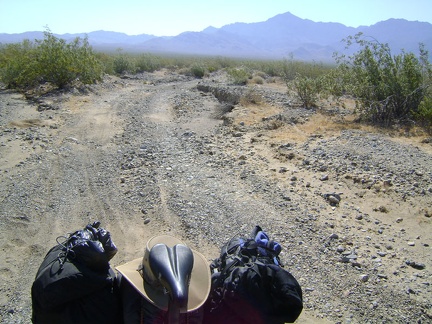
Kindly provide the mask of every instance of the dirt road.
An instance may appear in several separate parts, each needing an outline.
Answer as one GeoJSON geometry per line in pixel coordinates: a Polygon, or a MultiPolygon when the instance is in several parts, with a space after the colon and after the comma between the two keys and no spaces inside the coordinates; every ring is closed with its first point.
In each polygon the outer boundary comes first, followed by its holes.
{"type": "Polygon", "coordinates": [[[257,223],[284,246],[282,261],[300,282],[304,291],[305,310],[298,322],[387,322],[402,323],[431,320],[431,278],[432,148],[416,139],[403,140],[361,130],[318,128],[318,114],[284,103],[285,89],[269,85],[256,89],[266,99],[264,104],[237,105],[221,119],[217,118],[224,103],[217,99],[211,89],[228,86],[223,82],[207,80],[209,91],[199,91],[196,85],[201,81],[166,71],[129,78],[110,78],[98,85],[49,95],[32,102],[16,92],[0,90],[0,297],[1,323],[29,323],[31,313],[30,288],[38,267],[49,248],[55,245],[57,238],[97,220],[110,231],[119,251],[112,261],[113,267],[141,256],[147,239],[155,234],[169,233],[179,237],[204,254],[209,261],[218,256],[219,246],[237,233],[248,234],[257,223]],[[412,261],[425,267],[411,267],[412,261]]]}

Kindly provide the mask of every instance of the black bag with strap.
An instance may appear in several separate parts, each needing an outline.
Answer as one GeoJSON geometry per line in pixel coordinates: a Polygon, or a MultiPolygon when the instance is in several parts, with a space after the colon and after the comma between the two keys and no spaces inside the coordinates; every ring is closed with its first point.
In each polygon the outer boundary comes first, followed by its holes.
{"type": "Polygon", "coordinates": [[[220,257],[214,260],[211,265],[212,275],[212,289],[206,305],[205,318],[204,322],[210,324],[222,323],[229,324],[253,323],[258,324],[270,323],[274,324],[292,322],[296,320],[303,309],[302,292],[300,285],[292,275],[282,267],[279,257],[281,246],[276,242],[272,241],[260,227],[256,226],[252,233],[251,237],[243,238],[233,238],[221,248],[220,257]]]}
{"type": "Polygon", "coordinates": [[[82,230],[76,231],[65,238],[65,241],[60,243],[49,250],[39,268],[31,289],[32,305],[32,322],[37,324],[92,323],[110,323],[114,324],[121,323],[121,306],[119,294],[117,290],[116,275],[109,265],[109,261],[116,253],[117,249],[111,239],[110,233],[99,227],[100,223],[96,222],[87,226],[82,230]]]}

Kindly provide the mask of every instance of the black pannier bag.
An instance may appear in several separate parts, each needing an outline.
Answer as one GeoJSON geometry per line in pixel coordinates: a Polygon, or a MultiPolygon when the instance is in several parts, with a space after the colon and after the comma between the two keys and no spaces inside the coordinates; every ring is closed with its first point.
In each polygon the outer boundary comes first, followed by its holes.
{"type": "Polygon", "coordinates": [[[228,243],[222,246],[220,256],[211,263],[212,276],[212,288],[206,304],[204,323],[209,324],[223,323],[228,324],[271,324],[292,323],[298,318],[303,309],[302,292],[301,288],[294,276],[282,267],[279,257],[281,250],[280,244],[271,240],[261,227],[256,226],[252,233],[251,237],[240,237],[231,239],[228,243]]]}
{"type": "Polygon", "coordinates": [[[71,234],[61,243],[57,238],[58,244],[49,250],[38,270],[31,289],[32,305],[32,322],[38,324],[57,323],[61,324],[68,323],[121,323],[121,305],[114,271],[110,268],[109,261],[116,253],[117,249],[111,238],[110,233],[101,227],[99,222],[95,222],[86,226],[83,230],[79,230],[71,234]]]}

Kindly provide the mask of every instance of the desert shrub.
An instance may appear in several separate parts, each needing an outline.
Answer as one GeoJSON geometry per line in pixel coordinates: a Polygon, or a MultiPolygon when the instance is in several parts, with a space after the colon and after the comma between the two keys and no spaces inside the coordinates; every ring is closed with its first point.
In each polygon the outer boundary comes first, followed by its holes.
{"type": "Polygon", "coordinates": [[[320,93],[322,90],[322,78],[314,78],[297,74],[295,78],[287,83],[288,89],[294,92],[297,98],[301,103],[303,107],[307,108],[311,108],[316,107],[319,99],[320,93]]]}
{"type": "Polygon", "coordinates": [[[0,80],[9,88],[24,88],[35,85],[42,77],[39,72],[39,68],[37,66],[35,45],[27,39],[21,43],[4,45],[0,49],[0,80]]]}
{"type": "Polygon", "coordinates": [[[263,101],[263,97],[258,93],[257,93],[255,89],[251,88],[244,92],[241,97],[239,101],[241,105],[246,106],[250,105],[251,104],[257,105],[262,103],[263,101]]]}
{"type": "Polygon", "coordinates": [[[425,96],[419,106],[418,110],[415,114],[415,119],[419,121],[418,122],[430,130],[428,131],[432,131],[432,97],[430,94],[427,96],[425,96]]]}
{"type": "Polygon", "coordinates": [[[245,85],[247,82],[250,76],[250,74],[245,68],[241,67],[239,68],[229,68],[227,71],[229,77],[232,83],[236,85],[245,85]]]}
{"type": "Polygon", "coordinates": [[[153,55],[149,54],[142,54],[136,59],[135,66],[137,72],[153,72],[161,68],[161,64],[160,59],[153,55]]]}
{"type": "Polygon", "coordinates": [[[134,63],[132,59],[129,55],[122,53],[121,50],[118,50],[118,53],[113,60],[113,69],[116,74],[120,75],[129,72],[135,72],[135,67],[134,63]]]}
{"type": "Polygon", "coordinates": [[[113,55],[112,55],[108,53],[98,52],[96,53],[95,53],[97,60],[101,63],[103,70],[103,72],[107,74],[113,75],[115,74],[113,64],[113,55]]]}
{"type": "Polygon", "coordinates": [[[258,72],[255,72],[254,76],[257,76],[263,78],[261,79],[265,79],[267,78],[267,74],[265,72],[261,71],[256,71],[258,72]]]}
{"type": "Polygon", "coordinates": [[[206,72],[206,69],[204,65],[198,63],[194,63],[190,68],[190,71],[193,76],[197,78],[203,78],[206,72]]]}
{"type": "Polygon", "coordinates": [[[347,78],[347,74],[342,66],[331,70],[324,74],[320,78],[321,85],[320,87],[322,96],[331,96],[337,100],[345,94],[347,93],[348,86],[347,85],[349,81],[347,78]]]}
{"type": "Polygon", "coordinates": [[[35,43],[27,40],[19,44],[8,44],[1,49],[0,70],[0,76],[2,80],[8,87],[17,88],[24,88],[34,86],[42,82],[49,82],[61,88],[78,79],[85,84],[92,83],[100,79],[103,71],[101,63],[97,59],[90,46],[87,39],[76,38],[68,44],[65,40],[55,37],[49,30],[45,31],[43,40],[36,40],[35,43]]]}
{"type": "Polygon", "coordinates": [[[428,81],[432,72],[431,66],[428,60],[428,53],[421,44],[419,58],[413,53],[407,53],[403,51],[399,54],[393,55],[390,50],[388,44],[382,44],[375,40],[366,40],[360,33],[347,39],[347,47],[356,44],[360,49],[352,55],[347,57],[342,55],[336,58],[347,75],[349,82],[348,90],[357,100],[359,110],[363,118],[373,123],[388,126],[396,122],[409,120],[415,118],[423,118],[424,114],[419,115],[419,109],[426,109],[427,102],[420,106],[424,99],[429,86],[428,81]]]}
{"type": "Polygon", "coordinates": [[[255,84],[264,84],[264,78],[260,76],[257,75],[255,76],[251,79],[250,83],[255,84]]]}
{"type": "Polygon", "coordinates": [[[260,67],[259,69],[268,76],[273,77],[277,76],[281,77],[282,76],[281,73],[283,69],[283,62],[279,61],[268,61],[266,62],[262,62],[260,67]]]}

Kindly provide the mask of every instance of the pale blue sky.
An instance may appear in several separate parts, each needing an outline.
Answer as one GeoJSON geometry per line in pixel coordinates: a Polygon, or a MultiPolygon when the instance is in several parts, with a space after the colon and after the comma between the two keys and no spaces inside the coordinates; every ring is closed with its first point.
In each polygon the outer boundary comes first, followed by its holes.
{"type": "Polygon", "coordinates": [[[395,18],[432,22],[432,0],[266,0],[221,0],[217,1],[197,0],[120,0],[116,1],[104,0],[0,0],[0,33],[19,33],[27,31],[42,31],[46,25],[56,34],[72,33],[86,33],[98,30],[123,32],[130,35],[151,34],[158,36],[173,36],[185,31],[200,31],[209,26],[219,27],[236,22],[262,22],[280,13],[290,12],[300,18],[326,22],[338,22],[348,26],[371,25],[379,21],[395,18]]]}

